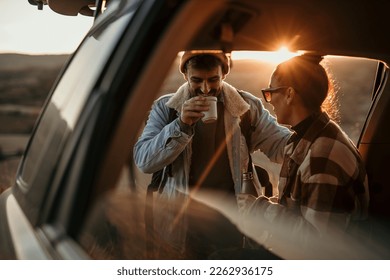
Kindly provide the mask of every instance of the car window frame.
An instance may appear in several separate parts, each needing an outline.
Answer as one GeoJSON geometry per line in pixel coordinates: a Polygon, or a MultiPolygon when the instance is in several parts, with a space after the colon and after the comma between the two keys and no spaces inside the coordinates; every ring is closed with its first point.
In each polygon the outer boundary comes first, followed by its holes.
{"type": "MultiPolygon", "coordinates": [[[[53,196],[57,189],[52,186],[55,176],[60,177],[64,174],[58,174],[57,168],[50,167],[52,171],[44,184],[39,182],[32,181],[29,186],[23,179],[23,172],[26,164],[26,160],[31,152],[31,147],[35,142],[42,124],[42,120],[47,119],[48,109],[53,106],[53,100],[60,89],[61,83],[66,81],[66,75],[73,75],[70,71],[82,63],[83,68],[91,66],[83,62],[83,58],[79,61],[85,51],[89,51],[88,47],[85,47],[89,40],[94,40],[94,32],[100,33],[103,28],[120,18],[113,12],[108,15],[113,20],[104,20],[105,15],[101,16],[102,20],[99,24],[99,29],[93,28],[92,27],[74,54],[70,58],[61,72],[53,87],[38,119],[31,135],[23,157],[20,163],[16,176],[15,184],[13,189],[18,201],[32,224],[36,224],[44,219],[39,214],[45,208],[50,208],[50,205],[45,204],[45,198],[53,196]]],[[[91,93],[94,94],[94,89],[99,81],[102,74],[106,69],[106,64],[110,62],[112,51],[113,53],[120,39],[120,36],[110,40],[106,56],[97,57],[93,57],[95,63],[100,63],[101,67],[97,67],[94,76],[90,78],[89,86],[85,86],[84,95],[84,101],[80,104],[76,119],[74,120],[75,125],[87,111],[85,106],[88,106],[91,93]]],[[[65,142],[63,148],[57,159],[59,159],[67,144],[65,142]]],[[[130,19],[129,18],[122,24],[124,29],[130,19]]],[[[66,142],[70,141],[68,135],[63,136],[67,139],[62,139],[66,142]]],[[[58,115],[58,120],[64,119],[58,115]]],[[[72,79],[69,83],[75,83],[72,79]]],[[[123,14],[123,10],[118,11],[123,14]]],[[[54,162],[58,165],[59,161],[54,162]]],[[[39,156],[44,158],[44,155],[39,156]]]]}

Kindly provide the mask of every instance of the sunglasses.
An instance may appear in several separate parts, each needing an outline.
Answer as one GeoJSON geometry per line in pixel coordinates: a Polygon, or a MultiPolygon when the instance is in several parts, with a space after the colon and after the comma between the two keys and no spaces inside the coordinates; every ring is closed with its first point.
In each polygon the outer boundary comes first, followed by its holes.
{"type": "Polygon", "coordinates": [[[266,88],[261,90],[264,98],[267,103],[271,102],[272,98],[272,93],[280,92],[289,88],[288,86],[279,86],[281,87],[270,88],[266,88]]]}

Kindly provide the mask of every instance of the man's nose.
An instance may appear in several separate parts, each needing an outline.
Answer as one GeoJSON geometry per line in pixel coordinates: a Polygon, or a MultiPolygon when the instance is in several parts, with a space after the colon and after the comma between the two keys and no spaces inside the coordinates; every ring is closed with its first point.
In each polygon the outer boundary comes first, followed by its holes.
{"type": "Polygon", "coordinates": [[[211,89],[208,83],[206,82],[208,81],[204,81],[202,84],[201,89],[204,94],[205,94],[209,93],[210,89],[211,89]]]}

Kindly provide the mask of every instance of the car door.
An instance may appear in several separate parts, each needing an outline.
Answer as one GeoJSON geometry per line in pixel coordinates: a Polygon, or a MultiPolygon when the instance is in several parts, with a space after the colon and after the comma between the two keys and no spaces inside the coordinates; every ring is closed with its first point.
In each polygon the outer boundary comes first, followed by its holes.
{"type": "Polygon", "coordinates": [[[384,63],[380,63],[378,67],[374,90],[372,96],[372,105],[367,116],[366,122],[359,141],[359,150],[365,163],[369,180],[370,192],[370,214],[372,225],[372,237],[382,244],[381,249],[384,255],[390,255],[390,248],[388,238],[390,231],[390,208],[388,202],[390,198],[390,191],[388,173],[388,161],[390,158],[390,134],[387,128],[390,115],[390,87],[388,81],[389,69],[384,63]]]}
{"type": "MultiPolygon", "coordinates": [[[[84,155],[90,145],[79,147],[87,141],[92,140],[90,128],[94,128],[96,117],[101,109],[101,104],[104,94],[98,89],[98,83],[110,64],[111,60],[120,41],[139,4],[139,1],[111,1],[111,5],[107,10],[96,22],[78,49],[68,62],[48,101],[37,123],[17,173],[15,185],[1,196],[2,236],[0,240],[0,257],[5,259],[12,258],[24,259],[47,258],[69,258],[69,255],[63,255],[53,248],[53,244],[58,242],[58,236],[64,236],[62,229],[66,226],[50,227],[56,220],[53,218],[59,209],[67,213],[72,211],[79,212],[81,208],[73,207],[72,195],[76,192],[76,188],[67,188],[63,186],[64,182],[76,180],[74,176],[70,171],[70,167],[80,168],[78,160],[84,155]],[[82,154],[75,158],[76,149],[82,154]]],[[[75,248],[74,259],[87,256],[75,248]]],[[[85,177],[89,175],[78,169],[85,177]]]]}

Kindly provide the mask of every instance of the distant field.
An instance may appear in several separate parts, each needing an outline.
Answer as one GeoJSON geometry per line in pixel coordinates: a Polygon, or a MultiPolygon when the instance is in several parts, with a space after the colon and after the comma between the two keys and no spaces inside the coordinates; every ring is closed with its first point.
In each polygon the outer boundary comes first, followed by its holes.
{"type": "Polygon", "coordinates": [[[6,134],[10,133],[21,134],[29,134],[32,130],[33,127],[35,123],[36,117],[39,115],[34,115],[12,114],[5,114],[0,111],[0,134],[6,134]]]}
{"type": "Polygon", "coordinates": [[[34,69],[54,68],[53,69],[60,67],[65,63],[69,56],[68,54],[60,55],[29,55],[8,53],[0,54],[0,70],[13,71],[19,71],[29,69],[33,70],[34,69]]]}
{"type": "Polygon", "coordinates": [[[13,54],[0,54],[0,134],[14,133],[21,134],[30,133],[40,110],[61,68],[64,64],[68,56],[67,55],[45,56],[36,56],[13,54]]]}
{"type": "Polygon", "coordinates": [[[61,68],[69,55],[43,56],[36,56],[13,54],[0,54],[0,159],[0,193],[7,188],[13,183],[15,174],[19,163],[20,157],[13,157],[4,161],[4,157],[11,154],[19,153],[25,149],[26,144],[39,113],[46,98],[61,68]]]}
{"type": "Polygon", "coordinates": [[[6,161],[0,161],[0,193],[12,186],[14,182],[15,178],[15,174],[17,170],[20,159],[21,158],[13,158],[6,161]]]}

